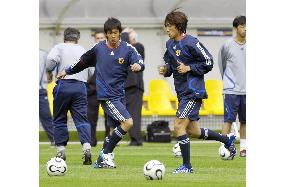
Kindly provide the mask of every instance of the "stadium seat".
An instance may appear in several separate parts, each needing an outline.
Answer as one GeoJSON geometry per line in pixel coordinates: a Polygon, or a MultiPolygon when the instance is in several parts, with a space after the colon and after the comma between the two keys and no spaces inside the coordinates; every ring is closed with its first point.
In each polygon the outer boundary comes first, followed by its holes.
{"type": "Polygon", "coordinates": [[[104,111],[102,107],[101,106],[100,104],[99,109],[99,114],[100,116],[104,116],[104,111]]]}
{"type": "Polygon", "coordinates": [[[149,96],[143,95],[142,111],[142,116],[146,116],[153,115],[152,111],[149,109],[149,96]]]}
{"type": "Polygon", "coordinates": [[[202,100],[202,104],[199,111],[199,115],[204,115],[202,116],[209,115],[209,111],[205,109],[205,108],[204,104],[205,100],[202,100]]]}
{"type": "Polygon", "coordinates": [[[47,88],[47,92],[49,104],[51,113],[52,116],[53,114],[53,90],[56,84],[54,81],[50,83],[48,83],[47,88]]]}
{"type": "Polygon", "coordinates": [[[175,115],[177,106],[176,104],[176,100],[175,100],[170,87],[166,80],[159,79],[157,80],[151,80],[149,83],[149,100],[148,102],[149,108],[153,113],[155,115],[175,115]],[[173,105],[172,103],[174,103],[174,107],[173,105]]]}
{"type": "Polygon", "coordinates": [[[208,95],[208,99],[204,100],[204,108],[210,113],[208,114],[217,115],[224,115],[224,104],[222,92],[223,88],[222,81],[220,80],[207,80],[206,82],[205,80],[205,85],[208,95]]]}
{"type": "MultiPolygon", "coordinates": [[[[53,116],[53,90],[56,85],[55,81],[54,81],[50,83],[48,83],[47,88],[48,99],[50,108],[51,115],[53,116]]],[[[70,111],[68,111],[67,115],[69,116],[71,115],[70,111]]]]}

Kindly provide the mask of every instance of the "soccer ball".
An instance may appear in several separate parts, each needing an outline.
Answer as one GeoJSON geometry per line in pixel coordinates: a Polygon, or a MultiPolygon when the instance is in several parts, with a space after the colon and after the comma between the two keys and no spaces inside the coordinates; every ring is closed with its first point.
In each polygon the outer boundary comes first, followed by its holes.
{"type": "Polygon", "coordinates": [[[175,157],[181,157],[182,155],[181,150],[179,144],[180,143],[177,143],[173,146],[172,151],[175,157]]]}
{"type": "Polygon", "coordinates": [[[47,172],[49,176],[60,176],[64,175],[67,171],[67,167],[66,162],[62,159],[58,157],[54,157],[52,158],[47,162],[46,167],[47,172]]]}
{"type": "Polygon", "coordinates": [[[157,160],[151,160],[147,162],[144,166],[144,177],[148,180],[162,180],[164,176],[165,172],[165,167],[162,163],[157,160]]]}
{"type": "Polygon", "coordinates": [[[231,156],[231,155],[230,151],[226,148],[225,148],[224,144],[222,144],[219,149],[219,155],[222,160],[233,160],[234,156],[231,156]]]}

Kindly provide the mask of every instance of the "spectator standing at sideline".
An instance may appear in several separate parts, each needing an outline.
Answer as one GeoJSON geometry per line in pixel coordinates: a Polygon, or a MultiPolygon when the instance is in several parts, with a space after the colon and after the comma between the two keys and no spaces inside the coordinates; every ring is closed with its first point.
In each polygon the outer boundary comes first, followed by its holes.
{"type": "Polygon", "coordinates": [[[230,39],[223,44],[220,50],[219,55],[219,66],[223,82],[224,106],[224,124],[222,130],[222,134],[228,134],[231,129],[232,123],[236,121],[237,114],[239,119],[240,125],[240,157],[246,157],[246,16],[237,16],[233,21],[233,27],[236,34],[235,37],[230,39]]]}
{"type": "MultiPolygon", "coordinates": [[[[143,100],[144,87],[143,76],[143,72],[132,72],[130,68],[128,70],[128,74],[125,85],[126,105],[127,109],[130,113],[133,119],[133,126],[130,130],[129,133],[130,137],[130,141],[129,145],[132,146],[141,146],[142,144],[141,125],[141,116],[143,100]]],[[[130,43],[133,47],[135,47],[138,52],[141,56],[144,61],[145,59],[145,55],[144,48],[143,44],[142,44],[137,41],[138,37],[138,35],[134,29],[130,28],[125,28],[122,34],[122,40],[126,40],[125,41],[130,43]]]]}

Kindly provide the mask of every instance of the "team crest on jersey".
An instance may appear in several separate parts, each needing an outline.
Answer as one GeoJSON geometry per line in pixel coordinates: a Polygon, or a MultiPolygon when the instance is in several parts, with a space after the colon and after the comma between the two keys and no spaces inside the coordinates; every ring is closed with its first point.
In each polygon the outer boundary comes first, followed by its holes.
{"type": "Polygon", "coordinates": [[[123,64],[124,63],[124,59],[123,58],[119,58],[118,61],[119,64],[123,64]]]}
{"type": "Polygon", "coordinates": [[[176,50],[176,56],[180,56],[181,50],[176,50]]]}

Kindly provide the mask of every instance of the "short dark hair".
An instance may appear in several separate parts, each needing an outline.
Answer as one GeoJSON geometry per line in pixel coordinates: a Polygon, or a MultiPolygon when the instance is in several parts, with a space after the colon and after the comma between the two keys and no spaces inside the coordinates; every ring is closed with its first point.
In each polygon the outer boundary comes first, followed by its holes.
{"type": "Polygon", "coordinates": [[[180,11],[176,11],[178,10],[176,9],[167,14],[166,18],[165,19],[164,24],[166,27],[166,24],[175,25],[178,30],[182,33],[186,33],[187,24],[188,22],[188,17],[185,15],[186,14],[180,11]]]}
{"type": "Polygon", "coordinates": [[[78,41],[80,37],[80,31],[78,29],[69,27],[65,29],[64,32],[64,41],[78,41]]]}
{"type": "Polygon", "coordinates": [[[109,18],[108,18],[106,22],[104,24],[104,31],[106,34],[109,30],[110,32],[114,29],[118,29],[121,34],[122,30],[121,23],[118,19],[111,17],[109,18]]]}
{"type": "Polygon", "coordinates": [[[237,28],[239,25],[245,25],[246,23],[246,16],[237,16],[233,21],[233,27],[237,28]]]}

